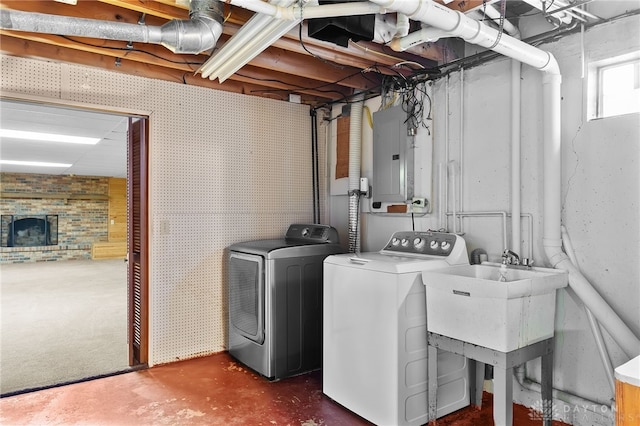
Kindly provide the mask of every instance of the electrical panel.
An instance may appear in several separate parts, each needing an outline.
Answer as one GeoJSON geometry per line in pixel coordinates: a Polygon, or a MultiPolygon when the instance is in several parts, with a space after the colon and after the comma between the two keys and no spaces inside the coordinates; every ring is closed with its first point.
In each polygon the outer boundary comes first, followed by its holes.
{"type": "Polygon", "coordinates": [[[397,202],[404,203],[413,199],[414,193],[414,159],[413,136],[409,134],[407,123],[407,114],[400,105],[384,109],[373,114],[373,171],[372,192],[373,202],[397,202]]]}

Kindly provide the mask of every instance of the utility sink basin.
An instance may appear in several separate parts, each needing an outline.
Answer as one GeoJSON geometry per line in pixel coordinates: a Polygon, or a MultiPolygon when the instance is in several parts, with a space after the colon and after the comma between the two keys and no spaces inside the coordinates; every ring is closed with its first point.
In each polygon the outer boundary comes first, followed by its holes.
{"type": "Polygon", "coordinates": [[[485,263],[478,265],[460,265],[423,272],[423,283],[428,286],[427,282],[437,282],[438,286],[446,285],[458,291],[469,293],[468,296],[475,297],[492,297],[509,299],[546,293],[568,285],[567,273],[556,269],[540,268],[519,269],[495,263],[485,263]]]}
{"type": "Polygon", "coordinates": [[[494,263],[486,262],[480,265],[460,265],[424,271],[421,276],[426,289],[427,323],[428,331],[504,352],[508,352],[554,336],[555,301],[556,290],[568,285],[568,276],[566,272],[554,269],[542,268],[519,269],[494,263]]]}

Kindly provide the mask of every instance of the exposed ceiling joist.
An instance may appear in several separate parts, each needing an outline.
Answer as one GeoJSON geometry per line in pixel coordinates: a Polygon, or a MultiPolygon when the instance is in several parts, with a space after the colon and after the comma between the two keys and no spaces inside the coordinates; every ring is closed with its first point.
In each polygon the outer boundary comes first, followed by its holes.
{"type": "MultiPolygon", "coordinates": [[[[286,34],[228,80],[221,84],[208,81],[193,73],[208,59],[208,55],[190,55],[176,54],[158,45],[136,43],[132,46],[123,41],[112,41],[81,37],[71,37],[4,30],[0,31],[2,52],[12,55],[43,58],[101,67],[117,71],[225,90],[287,100],[290,93],[300,93],[304,102],[316,105],[342,99],[355,91],[368,90],[378,86],[383,75],[407,74],[411,67],[432,67],[445,56],[452,57],[446,48],[434,44],[424,47],[420,55],[404,52],[395,52],[385,46],[367,42],[353,43],[347,48],[306,36],[306,26],[302,32],[302,44],[298,27],[286,34]],[[406,67],[392,68],[400,62],[414,64],[406,67]]],[[[80,0],[74,5],[42,0],[22,1],[4,0],[2,7],[23,11],[135,24],[143,21],[145,25],[161,26],[172,19],[189,19],[188,5],[167,0],[80,0]]],[[[218,42],[217,47],[221,46],[254,14],[248,10],[225,5],[225,17],[224,34],[218,42]]]]}

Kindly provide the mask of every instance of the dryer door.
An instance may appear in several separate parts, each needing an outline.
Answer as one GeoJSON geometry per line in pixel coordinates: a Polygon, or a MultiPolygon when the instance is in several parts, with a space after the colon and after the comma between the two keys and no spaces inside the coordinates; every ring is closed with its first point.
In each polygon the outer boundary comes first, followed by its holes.
{"type": "Polygon", "coordinates": [[[229,316],[230,324],[238,333],[259,344],[264,343],[264,307],[265,303],[264,274],[264,257],[257,255],[235,252],[230,252],[229,263],[229,316]]]}

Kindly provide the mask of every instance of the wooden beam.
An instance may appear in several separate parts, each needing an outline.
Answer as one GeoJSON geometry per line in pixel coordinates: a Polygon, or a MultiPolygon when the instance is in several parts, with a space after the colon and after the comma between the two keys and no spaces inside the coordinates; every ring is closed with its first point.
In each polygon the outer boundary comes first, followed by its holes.
{"type": "MultiPolygon", "coordinates": [[[[193,75],[193,73],[170,69],[150,64],[142,64],[131,61],[125,58],[117,62],[114,58],[102,55],[81,51],[59,46],[53,47],[47,44],[10,37],[2,37],[2,50],[14,56],[50,59],[59,62],[73,63],[95,67],[128,74],[209,88],[217,90],[246,94],[281,100],[288,100],[288,93],[270,91],[271,87],[233,80],[226,81],[222,84],[193,75]]],[[[302,93],[302,102],[311,105],[326,103],[331,98],[327,97],[317,97],[302,93]]]]}
{"type": "MultiPolygon", "coordinates": [[[[79,0],[76,5],[69,5],[49,0],[45,1],[41,0],[22,1],[10,0],[2,0],[3,6],[14,10],[64,16],[111,21],[115,22],[136,24],[143,13],[132,9],[125,9],[112,5],[91,0],[79,0]]],[[[145,16],[145,24],[159,26],[167,22],[167,19],[151,15],[145,16]]]]}
{"type": "Polygon", "coordinates": [[[165,2],[161,2],[145,0],[98,0],[99,2],[122,8],[131,10],[148,15],[159,17],[167,20],[176,19],[189,19],[188,8],[172,6],[165,2]]]}
{"type": "Polygon", "coordinates": [[[453,10],[459,11],[464,13],[480,7],[484,4],[488,4],[496,2],[498,0],[489,0],[485,1],[481,0],[456,0],[446,3],[442,0],[435,0],[435,2],[439,3],[453,10]]]}
{"type": "Polygon", "coordinates": [[[376,87],[380,81],[380,76],[376,73],[370,73],[366,76],[362,74],[359,68],[347,66],[342,66],[339,68],[323,62],[316,58],[309,56],[286,51],[282,49],[271,47],[248,63],[248,64],[258,67],[290,74],[296,74],[305,78],[318,80],[330,83],[336,82],[341,85],[349,87],[358,90],[367,90],[376,87]]]}
{"type": "MultiPolygon", "coordinates": [[[[153,45],[143,45],[142,51],[126,49],[126,42],[86,38],[80,43],[60,36],[0,30],[0,36],[11,37],[68,48],[115,58],[126,59],[143,64],[149,64],[193,74],[207,58],[205,55],[175,55],[161,46],[153,45]]],[[[296,92],[306,93],[318,98],[339,99],[350,93],[350,89],[337,85],[326,85],[322,82],[308,79],[298,76],[272,71],[267,71],[247,65],[238,73],[229,78],[233,80],[263,85],[271,89],[284,90],[289,93],[296,92]],[[320,85],[326,86],[319,90],[312,89],[320,85]]],[[[137,45],[132,46],[136,49],[137,45]]]]}

